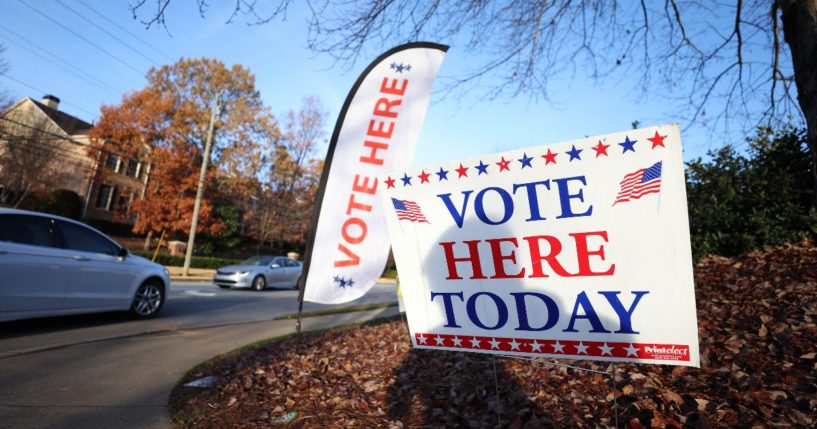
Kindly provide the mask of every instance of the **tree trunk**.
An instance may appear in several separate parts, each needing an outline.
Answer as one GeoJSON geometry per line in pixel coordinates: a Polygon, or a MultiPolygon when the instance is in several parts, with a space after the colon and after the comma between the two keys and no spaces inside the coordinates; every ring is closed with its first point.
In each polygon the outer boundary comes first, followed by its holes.
{"type": "Polygon", "coordinates": [[[813,206],[817,209],[817,0],[780,0],[779,4],[782,14],[783,34],[791,52],[799,104],[805,117],[807,129],[807,142],[812,164],[812,175],[814,186],[813,206]]]}
{"type": "Polygon", "coordinates": [[[148,251],[150,250],[153,233],[153,231],[152,230],[148,231],[144,244],[143,249],[143,250],[148,251]]]}

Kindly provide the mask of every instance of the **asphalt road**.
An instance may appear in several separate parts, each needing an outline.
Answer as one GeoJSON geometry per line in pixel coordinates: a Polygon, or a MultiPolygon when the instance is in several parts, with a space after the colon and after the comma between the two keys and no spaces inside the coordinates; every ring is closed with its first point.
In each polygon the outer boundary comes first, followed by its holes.
{"type": "MultiPolygon", "coordinates": [[[[296,311],[297,291],[273,290],[260,292],[221,290],[209,284],[174,284],[161,318],[148,321],[133,321],[120,314],[103,314],[0,323],[0,428],[170,428],[166,406],[170,391],[177,380],[196,363],[250,342],[294,332],[294,321],[270,321],[274,316],[296,311]]],[[[393,308],[304,319],[304,329],[318,329],[397,313],[393,308]]],[[[397,295],[394,285],[377,285],[361,299],[352,303],[393,301],[397,295]]],[[[305,310],[314,310],[325,306],[307,304],[305,310]]]]}
{"type": "MultiPolygon", "coordinates": [[[[152,320],[138,321],[130,319],[126,314],[110,313],[17,321],[0,323],[0,358],[23,353],[74,344],[128,336],[256,321],[269,320],[281,315],[297,312],[298,290],[270,289],[260,292],[245,290],[221,289],[209,283],[193,282],[176,282],[171,285],[171,292],[160,316],[152,320]]],[[[377,284],[362,297],[346,305],[396,301],[396,286],[389,284],[377,284]]],[[[304,303],[304,311],[311,311],[334,306],[310,303],[304,303]]]]}

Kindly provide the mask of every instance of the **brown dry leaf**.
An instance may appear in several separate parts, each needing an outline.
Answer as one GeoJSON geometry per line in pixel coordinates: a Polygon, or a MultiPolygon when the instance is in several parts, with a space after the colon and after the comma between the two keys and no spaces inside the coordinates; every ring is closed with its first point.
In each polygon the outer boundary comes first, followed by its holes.
{"type": "MultiPolygon", "coordinates": [[[[282,341],[251,348],[238,356],[220,359],[207,372],[223,382],[186,401],[182,408],[190,415],[201,416],[186,427],[219,428],[224,427],[269,428],[271,419],[259,419],[265,414],[271,418],[297,411],[295,420],[286,424],[286,429],[319,427],[347,428],[497,427],[496,396],[500,397],[503,427],[612,427],[610,409],[614,398],[608,376],[517,360],[497,358],[499,393],[495,389],[492,357],[482,354],[413,350],[408,341],[408,330],[401,319],[356,328],[290,337],[282,341]]],[[[708,256],[694,267],[702,368],[617,364],[619,420],[622,427],[641,429],[647,426],[715,428],[752,427],[813,427],[817,420],[817,366],[814,340],[817,336],[817,248],[807,242],[730,258],[708,256]]],[[[565,362],[606,372],[610,364],[582,361],[565,362]]]]}

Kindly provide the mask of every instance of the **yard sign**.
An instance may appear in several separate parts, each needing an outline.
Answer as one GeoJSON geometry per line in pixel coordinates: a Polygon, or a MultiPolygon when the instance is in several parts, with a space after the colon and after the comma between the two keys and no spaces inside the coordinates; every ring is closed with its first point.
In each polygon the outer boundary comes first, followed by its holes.
{"type": "Polygon", "coordinates": [[[699,366],[697,326],[680,132],[677,125],[665,125],[485,156],[427,168],[403,170],[381,177],[382,196],[414,346],[420,348],[543,357],[699,366]]]}

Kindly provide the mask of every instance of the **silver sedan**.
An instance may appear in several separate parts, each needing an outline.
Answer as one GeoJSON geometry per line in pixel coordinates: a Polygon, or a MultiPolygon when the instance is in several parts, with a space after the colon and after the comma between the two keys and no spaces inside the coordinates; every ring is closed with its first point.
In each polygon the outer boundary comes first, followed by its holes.
{"type": "Polygon", "coordinates": [[[286,257],[264,256],[256,256],[243,261],[239,264],[222,267],[216,271],[213,281],[216,285],[222,288],[251,288],[258,291],[264,290],[268,287],[276,287],[297,288],[297,283],[302,271],[302,266],[300,262],[286,257]]]}

